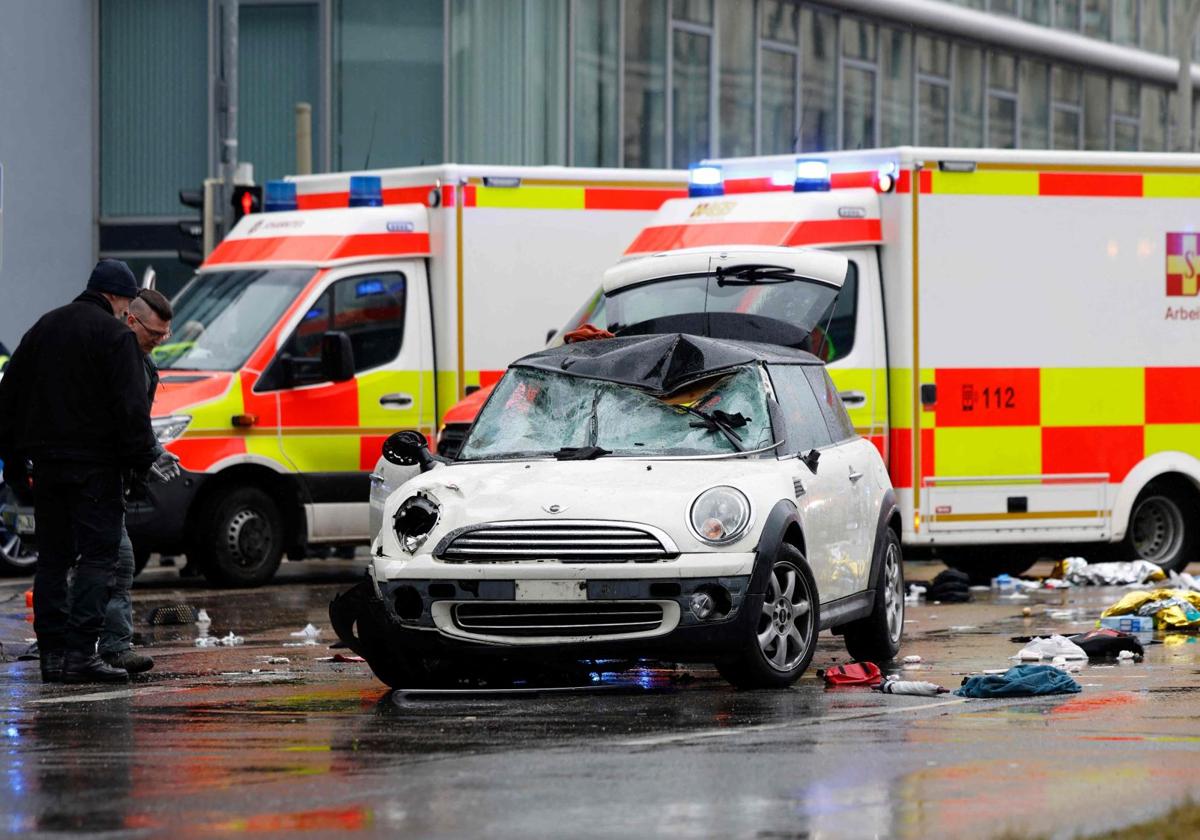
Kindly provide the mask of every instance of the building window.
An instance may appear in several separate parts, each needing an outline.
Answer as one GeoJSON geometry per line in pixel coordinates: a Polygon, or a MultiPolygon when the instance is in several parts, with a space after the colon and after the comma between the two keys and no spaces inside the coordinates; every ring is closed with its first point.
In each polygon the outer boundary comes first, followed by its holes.
{"type": "Polygon", "coordinates": [[[799,150],[798,127],[801,57],[798,45],[800,30],[800,12],[795,4],[786,0],[767,0],[761,5],[760,76],[760,154],[792,153],[799,150]]]}
{"type": "Polygon", "coordinates": [[[620,164],[619,125],[620,79],[620,0],[590,0],[574,5],[574,41],[573,164],[579,166],[616,166],[620,164]]]}
{"type": "Polygon", "coordinates": [[[982,52],[977,48],[957,43],[954,47],[954,100],[951,138],[954,145],[969,147],[980,147],[984,145],[983,123],[984,85],[982,52]]]}
{"type": "Polygon", "coordinates": [[[881,119],[880,142],[883,146],[901,145],[913,142],[913,89],[912,36],[904,31],[883,27],[880,31],[880,115],[881,119]]]}
{"type": "Polygon", "coordinates": [[[1029,22],[1046,26],[1050,25],[1051,21],[1051,0],[1023,0],[1021,7],[1022,17],[1029,22]]]}
{"type": "Polygon", "coordinates": [[[837,149],[837,112],[836,45],[837,19],[834,15],[802,7],[801,12],[802,52],[802,105],[800,129],[800,151],[806,152],[837,149]]]}
{"type": "Polygon", "coordinates": [[[1043,62],[1023,57],[1020,61],[1020,98],[1021,102],[1020,141],[1023,148],[1045,149],[1050,147],[1049,129],[1050,113],[1050,98],[1049,93],[1050,73],[1049,66],[1043,62]]]}
{"type": "Polygon", "coordinates": [[[1140,147],[1139,137],[1140,111],[1139,85],[1135,82],[1123,79],[1114,79],[1111,86],[1112,106],[1112,149],[1119,151],[1137,151],[1140,147]]]}
{"type": "Polygon", "coordinates": [[[625,38],[623,129],[624,166],[657,168],[666,166],[666,33],[667,29],[666,6],[654,0],[625,0],[624,34],[625,38]]]}
{"type": "MultiPolygon", "coordinates": [[[[756,60],[755,51],[757,22],[754,15],[746,13],[745,5],[737,0],[718,0],[719,40],[720,69],[719,73],[718,140],[721,155],[726,157],[754,155],[757,150],[755,143],[760,132],[756,128],[756,60]]],[[[791,101],[792,115],[789,125],[789,136],[794,138],[797,73],[793,70],[792,79],[793,92],[791,101]]],[[[794,20],[797,13],[795,6],[789,3],[788,7],[794,20]]],[[[766,82],[764,77],[764,100],[766,82]]]]}
{"type": "Polygon", "coordinates": [[[1053,27],[1078,32],[1081,28],[1081,11],[1080,0],[1054,0],[1053,7],[1053,27]]]}
{"type": "Polygon", "coordinates": [[[992,148],[1017,148],[1017,117],[1018,109],[1016,60],[1014,56],[994,53],[989,54],[988,66],[987,113],[987,145],[992,148]]]}
{"type": "Polygon", "coordinates": [[[1081,80],[1078,72],[1066,68],[1054,67],[1052,73],[1052,149],[1076,150],[1082,148],[1082,130],[1083,126],[1081,80]]]}
{"type": "Polygon", "coordinates": [[[877,89],[877,35],[875,25],[851,18],[842,18],[841,23],[841,43],[842,51],[841,70],[842,128],[841,149],[869,148],[877,145],[876,95],[877,89]]]}
{"type": "Polygon", "coordinates": [[[1143,151],[1162,151],[1167,149],[1167,113],[1167,90],[1144,83],[1141,88],[1140,129],[1140,146],[1143,151]]]}
{"type": "Polygon", "coordinates": [[[147,3],[140,0],[103,0],[99,6],[100,122],[100,213],[104,217],[157,216],[179,217],[189,212],[180,206],[177,195],[180,188],[199,188],[208,171],[208,3],[204,0],[147,3]]]}
{"type": "Polygon", "coordinates": [[[1172,51],[1168,37],[1170,26],[1170,13],[1169,0],[1141,0],[1140,39],[1141,47],[1146,50],[1158,53],[1167,53],[1172,51]]]}
{"type": "Polygon", "coordinates": [[[1112,40],[1112,0],[1085,0],[1083,10],[1083,31],[1085,35],[1099,39],[1112,40]]]}
{"type": "Polygon", "coordinates": [[[1109,104],[1109,90],[1108,79],[1104,76],[1092,73],[1085,73],[1083,82],[1084,102],[1084,148],[1088,150],[1108,150],[1111,146],[1109,104]]]}
{"type": "Polygon", "coordinates": [[[682,169],[714,152],[712,141],[713,39],[711,0],[674,0],[673,9],[677,17],[671,22],[671,160],[674,167],[682,169]]]}
{"type": "Polygon", "coordinates": [[[950,64],[951,48],[948,42],[919,34],[916,39],[917,99],[917,143],[921,145],[946,146],[950,144],[950,64]]]}
{"type": "Polygon", "coordinates": [[[461,163],[523,164],[561,164],[566,162],[566,59],[567,7],[554,0],[450,0],[450,112],[448,156],[461,163]]]}

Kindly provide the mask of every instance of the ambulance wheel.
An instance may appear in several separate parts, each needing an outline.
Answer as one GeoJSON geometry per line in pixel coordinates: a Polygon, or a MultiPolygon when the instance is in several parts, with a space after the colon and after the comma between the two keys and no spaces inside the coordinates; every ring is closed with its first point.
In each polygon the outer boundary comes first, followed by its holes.
{"type": "Polygon", "coordinates": [[[1190,487],[1178,486],[1173,482],[1160,480],[1151,483],[1140,493],[1133,506],[1125,538],[1108,552],[1114,561],[1146,560],[1161,566],[1165,572],[1182,571],[1191,561],[1200,559],[1200,508],[1190,487]]]}
{"type": "Polygon", "coordinates": [[[881,552],[879,576],[875,589],[874,607],[870,615],[845,625],[843,632],[847,651],[854,660],[861,662],[885,663],[894,658],[900,649],[905,610],[905,589],[900,538],[888,527],[881,552]]]}
{"type": "Polygon", "coordinates": [[[263,584],[271,579],[281,563],[284,544],[283,518],[275,501],[260,488],[250,486],[237,488],[215,500],[198,537],[202,544],[201,556],[203,560],[201,568],[206,578],[215,585],[227,587],[251,587],[263,584]]]}
{"type": "Polygon", "coordinates": [[[787,687],[800,678],[811,662],[816,648],[819,624],[819,602],[816,585],[803,554],[795,546],[784,543],[773,564],[767,582],[760,613],[747,623],[748,633],[742,652],[733,659],[716,663],[718,672],[729,682],[739,689],[774,688],[787,687]]]}

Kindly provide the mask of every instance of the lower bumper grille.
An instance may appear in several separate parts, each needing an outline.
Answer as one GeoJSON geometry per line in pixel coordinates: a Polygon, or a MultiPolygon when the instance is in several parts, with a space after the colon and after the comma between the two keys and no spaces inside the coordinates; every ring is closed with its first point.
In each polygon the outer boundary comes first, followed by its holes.
{"type": "Polygon", "coordinates": [[[466,632],[483,635],[519,637],[575,637],[616,635],[651,632],[662,626],[664,614],[662,606],[655,603],[555,603],[506,602],[498,603],[459,604],[452,609],[455,626],[466,632]]]}

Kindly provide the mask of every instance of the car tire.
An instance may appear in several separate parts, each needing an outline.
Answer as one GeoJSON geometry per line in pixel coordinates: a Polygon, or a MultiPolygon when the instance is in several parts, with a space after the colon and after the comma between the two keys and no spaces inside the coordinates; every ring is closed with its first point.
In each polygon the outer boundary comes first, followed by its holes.
{"type": "Polygon", "coordinates": [[[903,561],[900,538],[891,528],[887,528],[878,560],[879,574],[875,589],[874,607],[870,615],[845,625],[843,632],[847,652],[856,661],[881,664],[892,660],[900,650],[905,610],[905,589],[903,573],[903,561]]]}
{"type": "Polygon", "coordinates": [[[781,547],[768,575],[760,614],[746,621],[748,636],[740,653],[734,658],[717,663],[718,672],[738,689],[777,688],[792,685],[807,669],[815,652],[819,625],[819,599],[816,584],[802,552],[786,542],[781,547]]]}
{"type": "Polygon", "coordinates": [[[1119,561],[1147,560],[1158,565],[1166,572],[1181,571],[1192,561],[1200,559],[1200,508],[1193,495],[1165,481],[1155,481],[1146,486],[1134,502],[1125,538],[1107,549],[1108,559],[1119,561]]]}
{"type": "Polygon", "coordinates": [[[238,488],[215,500],[196,535],[202,546],[196,554],[202,560],[201,569],[206,578],[215,585],[225,587],[254,587],[268,582],[276,572],[282,560],[284,539],[283,518],[276,502],[261,488],[251,486],[238,488]]]}

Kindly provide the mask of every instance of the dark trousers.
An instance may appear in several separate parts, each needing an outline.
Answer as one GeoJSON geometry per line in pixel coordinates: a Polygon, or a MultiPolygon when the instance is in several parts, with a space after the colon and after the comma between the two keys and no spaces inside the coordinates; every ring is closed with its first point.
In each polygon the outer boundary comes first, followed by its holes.
{"type": "Polygon", "coordinates": [[[34,580],[34,627],[40,650],[76,650],[93,654],[104,621],[118,556],[124,513],[121,477],[116,467],[39,461],[34,469],[35,519],[38,558],[34,580]],[[74,586],[68,588],[68,572],[75,566],[74,586]]]}

